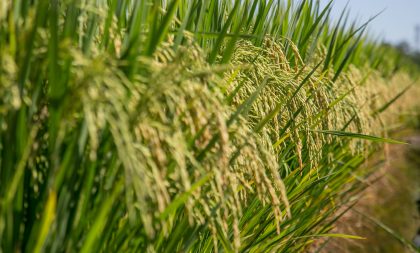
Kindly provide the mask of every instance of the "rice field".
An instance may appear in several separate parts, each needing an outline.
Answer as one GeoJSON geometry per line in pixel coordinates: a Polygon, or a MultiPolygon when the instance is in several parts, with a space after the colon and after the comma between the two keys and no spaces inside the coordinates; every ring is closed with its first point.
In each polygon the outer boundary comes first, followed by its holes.
{"type": "MultiPolygon", "coordinates": [[[[0,6],[0,252],[307,252],[315,246],[322,250],[322,245],[313,242],[323,238],[363,239],[355,234],[339,234],[331,232],[336,221],[357,201],[357,196],[367,185],[364,179],[376,170],[365,165],[370,155],[383,149],[384,143],[401,145],[405,143],[388,137],[389,132],[408,123],[418,104],[418,67],[395,49],[367,36],[368,26],[372,19],[359,21],[350,20],[345,9],[337,22],[329,17],[334,0],[323,8],[318,1],[182,0],[31,0],[3,0],[0,6]]],[[[415,253],[415,247],[408,242],[406,247],[415,253]]]]}

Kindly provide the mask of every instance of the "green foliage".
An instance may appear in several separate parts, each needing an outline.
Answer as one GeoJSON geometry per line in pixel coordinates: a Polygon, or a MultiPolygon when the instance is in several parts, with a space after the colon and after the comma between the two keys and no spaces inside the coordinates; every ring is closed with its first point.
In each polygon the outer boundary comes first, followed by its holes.
{"type": "Polygon", "coordinates": [[[374,95],[361,102],[355,89],[363,86],[370,70],[386,76],[396,73],[394,69],[382,69],[385,59],[382,48],[364,38],[365,25],[348,24],[345,11],[337,25],[328,21],[332,2],[322,9],[318,1],[283,1],[119,0],[97,1],[75,0],[5,0],[0,5],[0,252],[296,252],[303,251],[317,237],[359,238],[355,236],[328,233],[341,210],[359,190],[366,172],[356,170],[376,146],[366,141],[396,142],[371,135],[385,132],[373,126],[380,121],[379,114],[406,91],[381,107],[364,107],[364,103],[376,101],[374,95]],[[355,68],[368,69],[362,78],[354,77],[355,68]]]}

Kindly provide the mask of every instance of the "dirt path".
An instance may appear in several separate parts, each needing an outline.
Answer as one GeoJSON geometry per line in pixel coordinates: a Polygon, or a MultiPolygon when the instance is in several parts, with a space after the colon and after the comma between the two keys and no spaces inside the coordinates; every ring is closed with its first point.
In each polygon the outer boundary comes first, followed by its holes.
{"type": "Polygon", "coordinates": [[[405,247],[401,242],[366,217],[367,216],[381,222],[386,226],[397,232],[401,237],[411,242],[420,226],[420,214],[415,201],[420,198],[420,132],[409,131],[400,133],[396,138],[406,140],[411,145],[388,145],[385,150],[386,155],[379,153],[380,159],[386,157],[385,164],[373,175],[368,180],[373,184],[361,194],[361,198],[356,205],[339,220],[334,232],[357,235],[367,238],[363,240],[330,239],[324,248],[318,252],[329,253],[344,252],[367,253],[395,253],[412,252],[405,247]]]}

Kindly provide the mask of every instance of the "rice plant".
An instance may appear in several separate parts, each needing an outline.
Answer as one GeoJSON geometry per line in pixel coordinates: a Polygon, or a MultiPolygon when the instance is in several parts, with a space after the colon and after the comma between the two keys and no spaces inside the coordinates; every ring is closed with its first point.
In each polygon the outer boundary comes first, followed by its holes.
{"type": "Polygon", "coordinates": [[[0,5],[0,252],[305,252],[315,239],[329,236],[358,239],[357,235],[329,234],[335,221],[363,188],[363,178],[372,170],[359,168],[371,153],[380,148],[383,142],[400,143],[387,137],[387,123],[396,121],[397,115],[387,113],[390,106],[410,88],[418,70],[396,52],[364,36],[368,23],[350,22],[344,9],[341,20],[334,23],[328,17],[334,1],[322,9],[318,1],[287,1],[115,0],[99,1],[77,0],[4,0],[0,5]]]}

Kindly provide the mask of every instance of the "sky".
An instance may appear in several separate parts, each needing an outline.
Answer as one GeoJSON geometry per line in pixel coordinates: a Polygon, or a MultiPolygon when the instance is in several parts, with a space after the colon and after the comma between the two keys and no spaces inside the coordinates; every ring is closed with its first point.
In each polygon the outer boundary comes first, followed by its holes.
{"type": "MultiPolygon", "coordinates": [[[[395,44],[405,41],[409,43],[414,48],[420,49],[420,45],[415,45],[415,29],[416,25],[420,25],[420,0],[333,0],[333,7],[332,18],[336,20],[340,15],[341,11],[346,5],[348,3],[350,10],[350,14],[352,18],[362,21],[366,21],[380,12],[383,11],[377,18],[373,20],[369,26],[369,32],[373,34],[376,37],[380,36],[382,38],[387,42],[395,44]]],[[[321,0],[321,3],[325,6],[330,0],[321,0]]]]}

